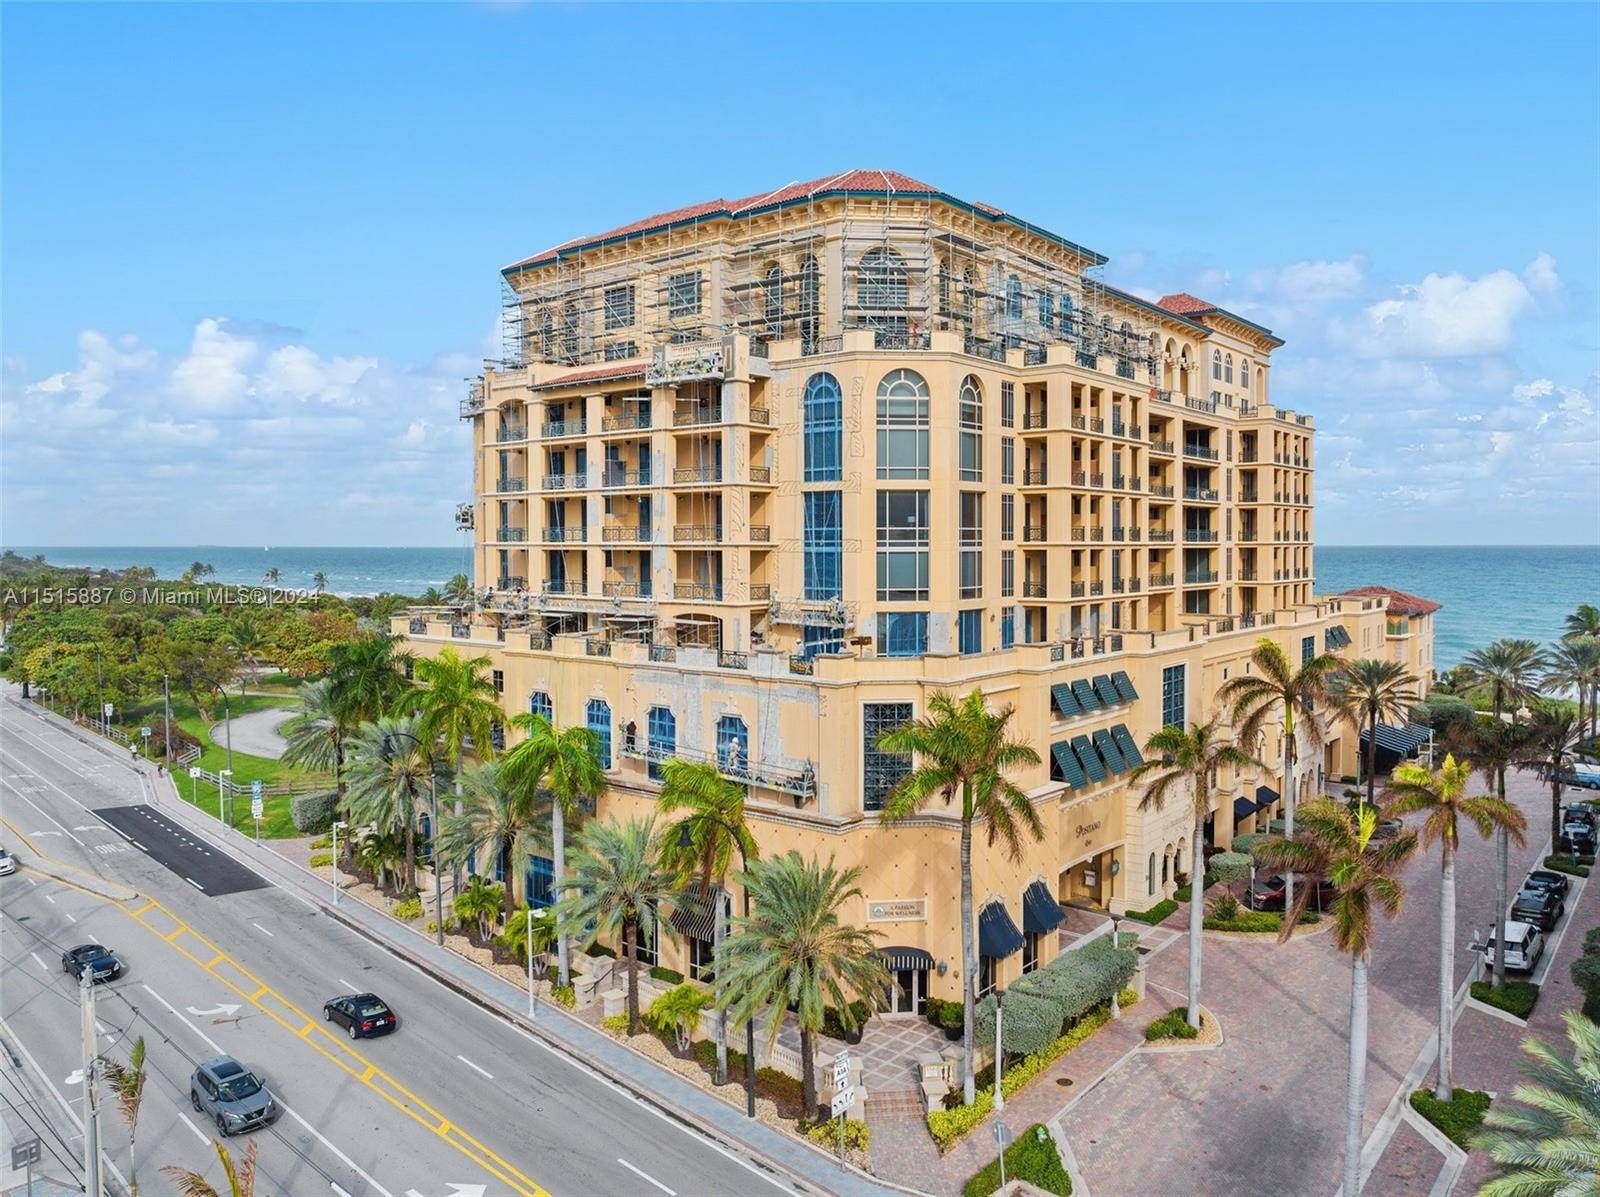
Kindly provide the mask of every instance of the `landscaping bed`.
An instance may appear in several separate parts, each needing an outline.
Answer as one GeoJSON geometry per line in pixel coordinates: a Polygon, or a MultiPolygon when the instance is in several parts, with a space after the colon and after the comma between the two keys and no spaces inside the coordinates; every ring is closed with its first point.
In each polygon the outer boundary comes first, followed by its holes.
{"type": "Polygon", "coordinates": [[[1540,992],[1540,985],[1531,982],[1509,980],[1498,990],[1488,981],[1474,981],[1470,987],[1470,994],[1473,999],[1511,1014],[1525,1022],[1532,1013],[1540,992]]]}
{"type": "Polygon", "coordinates": [[[1202,1047],[1213,1046],[1222,1042],[1220,1028],[1211,1012],[1202,1006],[1200,1010],[1201,1023],[1197,1029],[1187,1022],[1187,1006],[1172,1009],[1148,1025],[1145,1032],[1146,1045],[1153,1047],[1202,1047]]]}
{"type": "Polygon", "coordinates": [[[1165,899],[1144,911],[1128,911],[1122,916],[1150,925],[1158,925],[1180,908],[1178,902],[1172,899],[1165,899]]]}
{"type": "Polygon", "coordinates": [[[1412,1107],[1460,1148],[1469,1151],[1472,1138],[1478,1132],[1491,1103],[1490,1096],[1484,1092],[1455,1087],[1451,1102],[1439,1101],[1429,1090],[1421,1089],[1412,1092],[1409,1099],[1412,1107]]]}
{"type": "Polygon", "coordinates": [[[1548,856],[1544,860],[1542,867],[1583,878],[1589,877],[1596,858],[1590,855],[1573,856],[1557,854],[1548,856]]]}
{"type": "MultiPolygon", "coordinates": [[[[1006,1181],[1022,1180],[1048,1193],[1056,1194],[1060,1197],[1070,1197],[1072,1190],[1071,1182],[1053,1139],[1044,1126],[1037,1124],[1024,1131],[1004,1152],[1006,1181]]],[[[999,1188],[1001,1168],[999,1156],[969,1179],[963,1187],[963,1197],[987,1197],[999,1188]]]]}

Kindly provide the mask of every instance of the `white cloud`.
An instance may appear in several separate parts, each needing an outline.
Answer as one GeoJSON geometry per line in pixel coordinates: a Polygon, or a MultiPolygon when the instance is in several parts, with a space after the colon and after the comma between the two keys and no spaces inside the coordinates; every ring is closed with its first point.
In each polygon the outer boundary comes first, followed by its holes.
{"type": "Polygon", "coordinates": [[[206,317],[196,326],[188,354],[171,372],[171,389],[181,399],[187,400],[197,411],[224,412],[238,407],[248,388],[248,380],[244,369],[258,352],[258,343],[247,337],[234,335],[225,328],[226,320],[206,317]]]}
{"type": "Polygon", "coordinates": [[[1354,320],[1334,322],[1334,338],[1362,356],[1410,358],[1470,357],[1502,351],[1510,345],[1514,321],[1534,304],[1528,286],[1512,271],[1500,269],[1473,280],[1459,274],[1428,274],[1421,283],[1400,287],[1398,296],[1369,305],[1354,320]]]}
{"type": "Polygon", "coordinates": [[[365,401],[355,394],[356,388],[364,375],[378,366],[377,360],[369,357],[340,357],[325,361],[315,352],[302,346],[284,346],[270,354],[256,384],[257,392],[269,398],[285,398],[305,402],[313,401],[332,406],[346,406],[365,401]]]}
{"type": "Polygon", "coordinates": [[[419,419],[411,422],[406,431],[399,439],[399,443],[408,447],[420,447],[426,443],[428,431],[428,422],[419,419]]]}
{"type": "Polygon", "coordinates": [[[1562,282],[1557,272],[1554,258],[1546,252],[1542,251],[1523,270],[1522,277],[1529,290],[1536,295],[1544,297],[1553,297],[1561,292],[1562,282]]]}
{"type": "Polygon", "coordinates": [[[81,363],[77,370],[53,374],[26,387],[27,393],[42,396],[60,396],[83,405],[93,406],[111,390],[121,376],[149,369],[158,357],[153,350],[139,348],[137,340],[131,337],[122,338],[120,350],[105,334],[95,330],[86,330],[77,337],[81,363]]]}
{"type": "Polygon", "coordinates": [[[1295,305],[1324,303],[1357,295],[1365,282],[1365,260],[1358,254],[1342,260],[1320,260],[1295,262],[1281,268],[1257,271],[1248,278],[1249,287],[1259,293],[1295,305]]]}

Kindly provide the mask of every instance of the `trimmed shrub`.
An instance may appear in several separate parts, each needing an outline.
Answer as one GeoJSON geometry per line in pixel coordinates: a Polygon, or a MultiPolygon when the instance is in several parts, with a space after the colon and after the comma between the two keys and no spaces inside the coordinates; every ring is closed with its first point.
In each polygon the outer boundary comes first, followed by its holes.
{"type": "Polygon", "coordinates": [[[1240,905],[1237,899],[1230,893],[1225,892],[1216,896],[1211,900],[1207,913],[1208,919],[1215,919],[1223,921],[1231,921],[1237,917],[1240,911],[1240,905]]]}
{"type": "MultiPolygon", "coordinates": [[[[1022,1180],[1048,1193],[1069,1197],[1072,1190],[1071,1182],[1054,1142],[1045,1127],[1036,1124],[1017,1137],[1004,1153],[1005,1173],[1008,1182],[1014,1179],[1022,1180]]],[[[987,1197],[1000,1187],[1000,1161],[998,1157],[967,1181],[963,1189],[963,1197],[987,1197]]]]}
{"type": "Polygon", "coordinates": [[[396,918],[407,921],[422,917],[423,911],[421,897],[413,896],[401,900],[394,905],[393,913],[396,918]]]}
{"type": "Polygon", "coordinates": [[[1140,911],[1127,911],[1123,917],[1133,919],[1151,925],[1156,925],[1162,922],[1179,908],[1179,903],[1171,899],[1165,899],[1150,908],[1140,911]]]}
{"type": "MultiPolygon", "coordinates": [[[[1282,912],[1256,911],[1240,909],[1230,918],[1208,915],[1203,922],[1203,930],[1234,932],[1277,932],[1282,928],[1282,912]]],[[[1315,924],[1321,917],[1315,912],[1307,911],[1302,914],[1300,921],[1301,925],[1315,924]]]]}
{"type": "MultiPolygon", "coordinates": [[[[770,1097],[786,1116],[796,1117],[804,1114],[803,1106],[804,1102],[802,1080],[768,1066],[757,1069],[756,1082],[758,1095],[770,1097]]],[[[691,1053],[700,1065],[709,1071],[714,1070],[716,1061],[715,1043],[711,1039],[695,1040],[691,1047],[691,1053]]],[[[727,1051],[729,1077],[743,1078],[746,1058],[743,1053],[730,1045],[727,1051]]]]}
{"type": "MultiPolygon", "coordinates": [[[[853,1033],[861,1029],[872,1016],[873,1006],[869,1002],[858,1000],[850,1003],[848,1024],[841,1011],[831,1006],[825,1006],[822,1025],[822,1034],[835,1039],[844,1039],[847,1033],[853,1033]]],[[[960,1006],[957,1002],[957,1026],[960,1021],[960,1006]]]]}
{"type": "MultiPolygon", "coordinates": [[[[806,1137],[816,1143],[824,1145],[836,1154],[839,1149],[841,1122],[837,1117],[805,1128],[806,1137]]],[[[847,1118],[843,1119],[843,1133],[844,1145],[847,1151],[867,1152],[870,1145],[870,1130],[867,1123],[847,1118]]]]}
{"type": "Polygon", "coordinates": [[[322,835],[329,832],[337,816],[338,795],[335,791],[294,796],[290,803],[290,813],[293,826],[304,835],[322,835]]]}
{"type": "MultiPolygon", "coordinates": [[[[1174,900],[1181,904],[1187,904],[1192,896],[1192,890],[1190,882],[1186,879],[1183,884],[1178,886],[1174,894],[1174,900]]],[[[1203,875],[1202,893],[1209,889],[1219,880],[1209,867],[1203,875]]]]}
{"type": "Polygon", "coordinates": [[[1198,1036],[1198,1029],[1188,1024],[1186,1008],[1175,1008],[1149,1024],[1144,1033],[1145,1041],[1150,1042],[1173,1038],[1191,1040],[1198,1036]]]}
{"type": "Polygon", "coordinates": [[[1018,980],[1007,993],[1024,993],[1053,1002],[1061,1010],[1058,1028],[1082,1017],[1095,1007],[1105,1004],[1130,981],[1138,965],[1138,954],[1131,949],[1113,946],[1107,938],[1099,938],[1081,947],[1063,952],[1048,964],[1018,980]]]}
{"type": "Polygon", "coordinates": [[[687,1050],[694,1029],[698,1024],[701,1014],[713,1001],[711,993],[690,984],[680,984],[655,999],[643,1016],[643,1020],[648,1027],[664,1038],[671,1035],[680,1053],[687,1050]]]}
{"type": "Polygon", "coordinates": [[[1265,833],[1253,832],[1239,835],[1234,838],[1232,850],[1235,853],[1249,855],[1253,861],[1258,848],[1272,837],[1265,833]]]}
{"type": "Polygon", "coordinates": [[[611,1034],[622,1037],[626,1037],[628,1030],[629,1020],[626,1011],[602,1018],[600,1024],[603,1030],[611,1034]]]}
{"type": "Polygon", "coordinates": [[[1134,990],[1130,988],[1125,988],[1118,993],[1117,998],[1119,1008],[1126,1009],[1136,1004],[1141,1000],[1139,994],[1134,990]]]}
{"type": "Polygon", "coordinates": [[[1489,1108],[1491,1099],[1487,1093],[1463,1088],[1455,1088],[1450,1102],[1439,1101],[1426,1088],[1413,1091],[1409,1098],[1411,1106],[1463,1150],[1469,1150],[1489,1108]]]}
{"type": "Polygon", "coordinates": [[[1476,717],[1472,703],[1452,694],[1436,692],[1423,702],[1412,708],[1412,721],[1426,724],[1436,729],[1455,723],[1469,723],[1476,717]]]}
{"type": "Polygon", "coordinates": [[[1584,951],[1570,965],[1570,977],[1584,995],[1582,1010],[1585,1016],[1600,1024],[1600,926],[1590,930],[1585,939],[1584,951]]]}
{"type": "Polygon", "coordinates": [[[1586,878],[1590,875],[1593,858],[1587,858],[1588,863],[1584,863],[1585,858],[1562,855],[1552,855],[1545,858],[1543,864],[1545,868],[1580,877],[1586,878]]]}
{"type": "Polygon", "coordinates": [[[1470,988],[1471,995],[1474,999],[1512,1014],[1525,1021],[1533,1010],[1540,992],[1540,985],[1531,982],[1507,980],[1502,989],[1495,989],[1492,983],[1483,981],[1473,982],[1470,988]]]}
{"type": "Polygon", "coordinates": [[[672,969],[657,965],[649,968],[649,976],[655,980],[674,985],[678,985],[685,980],[682,973],[672,969]]]}
{"type": "MultiPolygon", "coordinates": [[[[1001,1003],[1003,1014],[1001,1034],[1003,1048],[1008,1054],[1027,1055],[1045,1050],[1061,1033],[1063,1020],[1060,1006],[1051,1000],[1014,987],[1005,992],[1001,1003]]],[[[991,994],[978,1004],[975,1013],[974,1037],[978,1042],[993,1043],[995,1027],[995,999],[991,994]]]]}
{"type": "Polygon", "coordinates": [[[315,853],[309,859],[309,867],[314,868],[331,866],[333,862],[333,858],[331,853],[315,853]]]}
{"type": "Polygon", "coordinates": [[[1215,853],[1211,858],[1208,876],[1214,876],[1216,883],[1227,886],[1231,886],[1249,880],[1253,862],[1251,856],[1241,850],[1215,853]]]}

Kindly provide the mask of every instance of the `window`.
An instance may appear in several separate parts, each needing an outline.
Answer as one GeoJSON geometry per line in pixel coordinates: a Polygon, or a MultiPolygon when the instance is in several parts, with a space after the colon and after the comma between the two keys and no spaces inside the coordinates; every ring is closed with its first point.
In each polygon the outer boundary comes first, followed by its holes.
{"type": "Polygon", "coordinates": [[[504,675],[503,670],[492,670],[492,682],[494,689],[497,694],[503,694],[504,690],[504,675]]]}
{"type": "Polygon", "coordinates": [[[1000,386],[1000,425],[1004,428],[1014,428],[1016,423],[1015,414],[1015,385],[1010,382],[1002,382],[1000,386]]]}
{"type": "Polygon", "coordinates": [[[958,401],[959,439],[959,475],[962,481],[982,481],[983,411],[981,386],[976,378],[969,375],[961,384],[958,401]]]}
{"type": "Polygon", "coordinates": [[[1158,867],[1156,854],[1153,852],[1149,854],[1147,869],[1148,887],[1148,894],[1153,897],[1157,891],[1157,871],[1158,867]]]}
{"type": "Polygon", "coordinates": [[[1225,355],[1224,360],[1224,365],[1223,380],[1227,383],[1232,383],[1233,379],[1233,361],[1231,353],[1225,355]]]}
{"type": "Polygon", "coordinates": [[[1000,624],[1001,650],[1013,648],[1015,641],[1015,629],[1014,610],[1009,607],[1002,610],[1000,624]]]}
{"type": "Polygon", "coordinates": [[[947,314],[950,309],[950,287],[951,279],[948,262],[941,257],[938,261],[937,276],[937,289],[938,305],[940,314],[947,314]]]}
{"type": "Polygon", "coordinates": [[[799,299],[800,331],[803,347],[809,349],[816,343],[818,332],[819,290],[817,263],[813,256],[807,256],[801,263],[799,279],[799,299]]]}
{"type": "Polygon", "coordinates": [[[525,883],[528,903],[536,910],[553,905],[553,860],[535,856],[530,858],[525,883]]]}
{"type": "Polygon", "coordinates": [[[904,725],[913,718],[913,708],[911,703],[866,703],[863,708],[863,808],[869,811],[880,810],[886,797],[909,772],[912,763],[909,755],[882,752],[877,745],[880,736],[904,725]]]}
{"type": "Polygon", "coordinates": [[[739,776],[747,776],[749,772],[749,756],[747,727],[742,719],[736,716],[724,715],[719,718],[716,736],[717,767],[724,772],[739,776]]]}
{"type": "Polygon", "coordinates": [[[984,955],[979,957],[979,964],[978,987],[976,991],[976,997],[980,999],[994,992],[996,985],[997,966],[998,962],[996,958],[984,955]]]}
{"type": "Polygon", "coordinates": [[[590,699],[586,706],[586,726],[596,739],[596,747],[601,767],[608,770],[612,767],[612,717],[609,705],[601,699],[590,699]]]}
{"type": "Polygon", "coordinates": [[[1024,975],[1039,968],[1042,934],[1035,932],[1025,932],[1022,953],[1022,961],[1021,970],[1024,975]]]}
{"type": "Polygon", "coordinates": [[[1001,575],[1001,597],[1006,598],[1013,597],[1015,592],[1015,557],[1014,550],[1002,550],[1000,557],[1001,575]]]}
{"type": "Polygon", "coordinates": [[[543,717],[547,722],[553,723],[553,705],[550,697],[546,692],[534,691],[529,695],[529,712],[534,715],[543,717]]]}
{"type": "Polygon", "coordinates": [[[660,763],[674,755],[676,750],[675,718],[670,709],[663,707],[651,707],[647,719],[648,737],[649,775],[652,779],[661,780],[660,763]]]}
{"type": "Polygon", "coordinates": [[[578,309],[575,303],[570,303],[565,306],[563,317],[562,342],[562,353],[569,360],[576,358],[579,351],[580,329],[580,319],[578,309]]]}
{"type": "Polygon", "coordinates": [[[880,655],[891,657],[912,657],[925,655],[927,640],[926,614],[921,612],[880,612],[877,650],[880,655]]]}
{"type": "Polygon", "coordinates": [[[808,379],[803,400],[804,438],[804,482],[841,481],[841,465],[842,411],[841,392],[838,382],[830,373],[819,373],[808,379]]]}
{"type": "Polygon", "coordinates": [[[669,275],[667,282],[667,292],[669,317],[674,318],[699,314],[701,310],[701,298],[702,278],[700,270],[669,275]]]}
{"type": "Polygon", "coordinates": [[[979,492],[961,492],[959,510],[960,517],[959,538],[962,546],[959,564],[959,598],[973,598],[982,596],[982,559],[983,525],[982,514],[983,494],[979,492]]]}
{"type": "Polygon", "coordinates": [[[977,654],[983,651],[982,640],[983,612],[981,608],[961,610],[958,616],[958,651],[964,655],[977,654]]]}
{"type": "Polygon", "coordinates": [[[921,376],[912,371],[901,369],[892,372],[883,379],[878,388],[877,433],[878,477],[886,479],[921,479],[929,477],[929,402],[927,385],[921,376]]]}
{"type": "Polygon", "coordinates": [[[879,491],[877,499],[878,596],[880,601],[926,601],[928,596],[929,560],[928,491],[879,491]]]}
{"type": "Polygon", "coordinates": [[[773,263],[766,273],[762,283],[764,311],[765,331],[775,337],[781,338],[783,334],[783,305],[782,272],[779,265],[773,263]]]}
{"type": "Polygon", "coordinates": [[[608,343],[604,346],[603,353],[604,360],[609,361],[625,360],[637,356],[637,343],[631,340],[608,343]]]}
{"type": "Polygon", "coordinates": [[[1063,291],[1059,298],[1058,309],[1059,313],[1058,322],[1059,329],[1063,334],[1072,332],[1073,316],[1073,305],[1070,295],[1063,291]]]}
{"type": "Polygon", "coordinates": [[[1239,377],[1241,388],[1247,392],[1250,388],[1250,375],[1251,367],[1248,360],[1241,359],[1239,377]]]}
{"type": "Polygon", "coordinates": [[[863,255],[857,267],[857,305],[862,309],[865,323],[869,327],[890,324],[881,313],[888,311],[900,313],[899,321],[904,322],[903,314],[907,306],[907,272],[901,256],[892,249],[877,248],[863,255]]]}
{"type": "Polygon", "coordinates": [[[1005,292],[1006,314],[1009,318],[1020,319],[1023,313],[1023,291],[1018,275],[1009,275],[1005,285],[1005,292]]]}
{"type": "Polygon", "coordinates": [[[540,356],[545,360],[552,360],[555,355],[555,338],[552,314],[546,309],[539,320],[538,332],[540,347],[540,356]]]}
{"type": "Polygon", "coordinates": [[[1302,639],[1302,663],[1308,663],[1315,657],[1315,640],[1314,636],[1309,636],[1302,639]]]}
{"type": "Polygon", "coordinates": [[[1185,727],[1186,710],[1185,705],[1185,665],[1179,664],[1164,668],[1162,675],[1162,718],[1163,726],[1185,727]]]}
{"type": "Polygon", "coordinates": [[[803,661],[818,655],[844,652],[844,642],[843,629],[837,626],[808,624],[801,627],[801,645],[799,655],[803,661]]]}
{"type": "Polygon", "coordinates": [[[1221,354],[1219,350],[1213,350],[1212,359],[1212,376],[1214,380],[1221,380],[1222,376],[1221,354]]]}
{"type": "Polygon", "coordinates": [[[712,983],[715,979],[714,956],[713,955],[714,941],[691,936],[688,940],[689,954],[689,975],[692,979],[705,983],[712,983]]]}
{"type": "Polygon", "coordinates": [[[608,288],[604,294],[604,326],[607,330],[633,326],[635,319],[635,289],[632,284],[608,288]]]}
{"type": "Polygon", "coordinates": [[[1045,329],[1052,329],[1054,325],[1054,297],[1048,290],[1041,290],[1038,299],[1038,309],[1040,322],[1045,329]]]}
{"type": "Polygon", "coordinates": [[[1006,486],[1015,485],[1015,438],[1009,437],[1002,437],[1000,441],[1001,455],[1001,484],[1006,486]]]}
{"type": "Polygon", "coordinates": [[[834,599],[842,597],[842,494],[837,490],[809,492],[804,494],[804,597],[808,600],[834,599]]]}
{"type": "Polygon", "coordinates": [[[1000,535],[1002,541],[1013,541],[1015,537],[1015,494],[1003,494],[1000,498],[1001,530],[1000,535]]]}

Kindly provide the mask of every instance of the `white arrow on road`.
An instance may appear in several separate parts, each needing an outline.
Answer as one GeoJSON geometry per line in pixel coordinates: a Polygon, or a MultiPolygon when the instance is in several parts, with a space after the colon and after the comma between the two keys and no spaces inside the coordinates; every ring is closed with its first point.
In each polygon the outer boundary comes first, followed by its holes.
{"type": "Polygon", "coordinates": [[[188,1013],[197,1017],[220,1016],[233,1016],[241,1007],[236,1004],[227,1004],[223,1003],[212,1009],[202,1010],[192,1007],[186,1007],[188,1013]]]}
{"type": "MultiPolygon", "coordinates": [[[[463,1184],[451,1182],[449,1186],[449,1192],[443,1197],[483,1197],[488,1187],[484,1184],[463,1184]]],[[[417,1189],[409,1189],[404,1197],[425,1197],[417,1189]]]]}
{"type": "Polygon", "coordinates": [[[99,831],[104,830],[104,826],[94,825],[85,825],[81,826],[75,826],[72,830],[79,831],[99,831]]]}
{"type": "Polygon", "coordinates": [[[35,831],[30,834],[35,837],[45,837],[50,836],[61,837],[64,833],[57,831],[35,831]]]}
{"type": "Polygon", "coordinates": [[[84,1074],[82,1069],[75,1070],[65,1079],[64,1084],[70,1086],[81,1085],[84,1078],[84,1074]]]}

